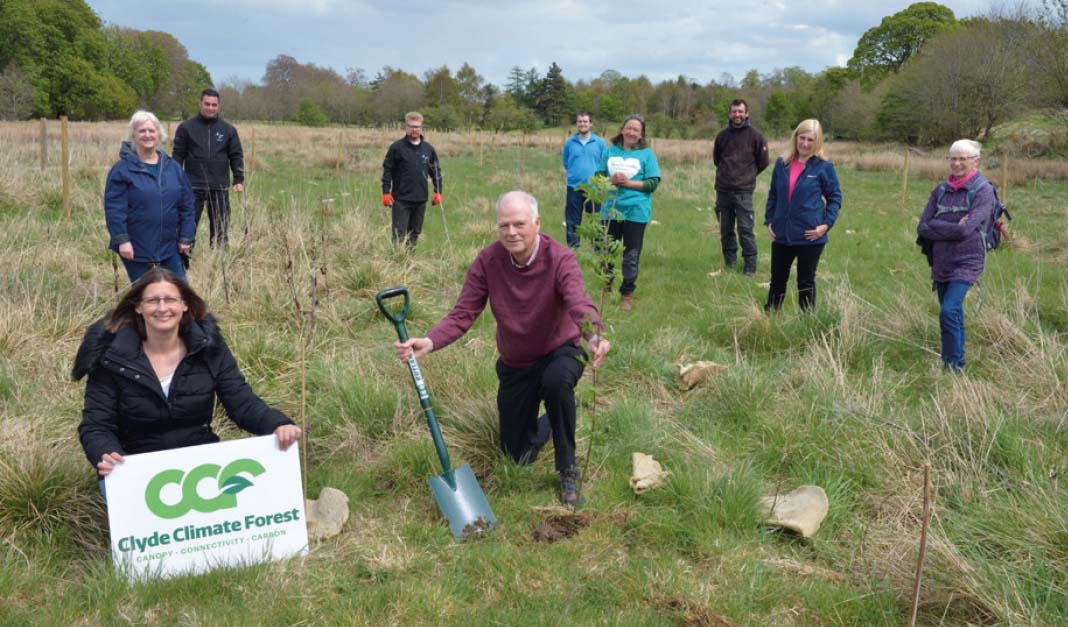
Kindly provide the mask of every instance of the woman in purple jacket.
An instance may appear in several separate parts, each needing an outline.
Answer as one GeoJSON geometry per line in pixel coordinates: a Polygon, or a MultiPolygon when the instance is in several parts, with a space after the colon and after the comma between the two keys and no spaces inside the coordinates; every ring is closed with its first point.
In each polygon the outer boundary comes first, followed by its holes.
{"type": "Polygon", "coordinates": [[[965,364],[965,335],[963,302],[969,290],[984,269],[986,248],[983,239],[983,226],[992,218],[995,198],[993,186],[979,174],[980,143],[962,138],[951,145],[948,158],[950,174],[947,180],[934,188],[918,225],[918,234],[932,243],[931,276],[940,305],[941,357],[945,367],[960,372],[965,364]]]}

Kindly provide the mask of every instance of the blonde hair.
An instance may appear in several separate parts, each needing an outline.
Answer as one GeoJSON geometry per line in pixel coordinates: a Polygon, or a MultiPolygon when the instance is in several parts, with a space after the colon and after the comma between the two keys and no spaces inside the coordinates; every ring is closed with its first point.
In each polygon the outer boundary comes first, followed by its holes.
{"type": "Polygon", "coordinates": [[[125,141],[132,142],[137,129],[146,121],[153,123],[157,131],[158,137],[158,142],[161,144],[167,140],[167,135],[159,120],[153,113],[143,110],[138,110],[133,115],[130,120],[126,134],[124,138],[125,141]]]}
{"type": "Polygon", "coordinates": [[[413,111],[409,112],[405,115],[405,121],[408,122],[416,121],[419,122],[423,122],[423,118],[422,114],[418,112],[413,111]]]}
{"type": "Polygon", "coordinates": [[[813,148],[812,155],[825,160],[825,156],[823,150],[824,144],[822,127],[819,121],[815,119],[806,119],[797,126],[791,138],[790,146],[787,151],[783,156],[783,160],[785,164],[789,164],[800,156],[797,149],[797,137],[804,132],[812,132],[815,136],[815,142],[813,148]]]}

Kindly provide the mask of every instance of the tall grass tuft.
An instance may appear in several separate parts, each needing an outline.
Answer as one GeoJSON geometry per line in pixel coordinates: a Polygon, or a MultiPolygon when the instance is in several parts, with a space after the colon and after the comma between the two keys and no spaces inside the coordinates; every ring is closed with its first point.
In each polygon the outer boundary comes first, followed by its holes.
{"type": "Polygon", "coordinates": [[[36,537],[47,543],[70,542],[77,546],[97,550],[106,545],[106,534],[100,528],[105,519],[101,498],[91,494],[97,487],[88,480],[87,466],[80,456],[72,456],[67,447],[28,440],[17,449],[0,450],[0,528],[7,529],[16,537],[28,535],[36,537]]]}

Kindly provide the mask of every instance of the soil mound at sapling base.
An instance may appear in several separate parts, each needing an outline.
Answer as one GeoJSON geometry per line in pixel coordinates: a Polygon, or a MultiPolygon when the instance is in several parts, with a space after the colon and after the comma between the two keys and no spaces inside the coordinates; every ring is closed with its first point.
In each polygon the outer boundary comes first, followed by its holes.
{"type": "Polygon", "coordinates": [[[534,531],[533,536],[535,540],[539,542],[552,543],[572,537],[578,534],[580,530],[588,526],[590,521],[584,516],[577,513],[572,515],[555,515],[551,516],[541,523],[534,531]]]}

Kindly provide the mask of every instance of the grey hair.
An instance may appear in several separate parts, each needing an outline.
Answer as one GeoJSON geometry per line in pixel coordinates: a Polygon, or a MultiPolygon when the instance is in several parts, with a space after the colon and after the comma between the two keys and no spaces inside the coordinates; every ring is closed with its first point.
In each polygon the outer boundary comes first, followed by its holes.
{"type": "Polygon", "coordinates": [[[531,194],[523,190],[514,190],[506,192],[499,197],[496,204],[496,215],[499,219],[502,205],[506,198],[514,194],[520,196],[529,206],[531,213],[531,220],[538,219],[538,204],[536,198],[531,194]]]}
{"type": "Polygon", "coordinates": [[[138,110],[133,115],[130,120],[126,134],[124,138],[125,141],[132,142],[137,128],[147,121],[152,122],[157,131],[159,143],[164,143],[167,138],[166,133],[157,117],[151,112],[144,110],[138,110]]]}
{"type": "Polygon", "coordinates": [[[949,156],[956,156],[978,157],[981,153],[981,144],[973,140],[965,139],[961,139],[954,142],[950,147],[948,152],[949,156]]]}

